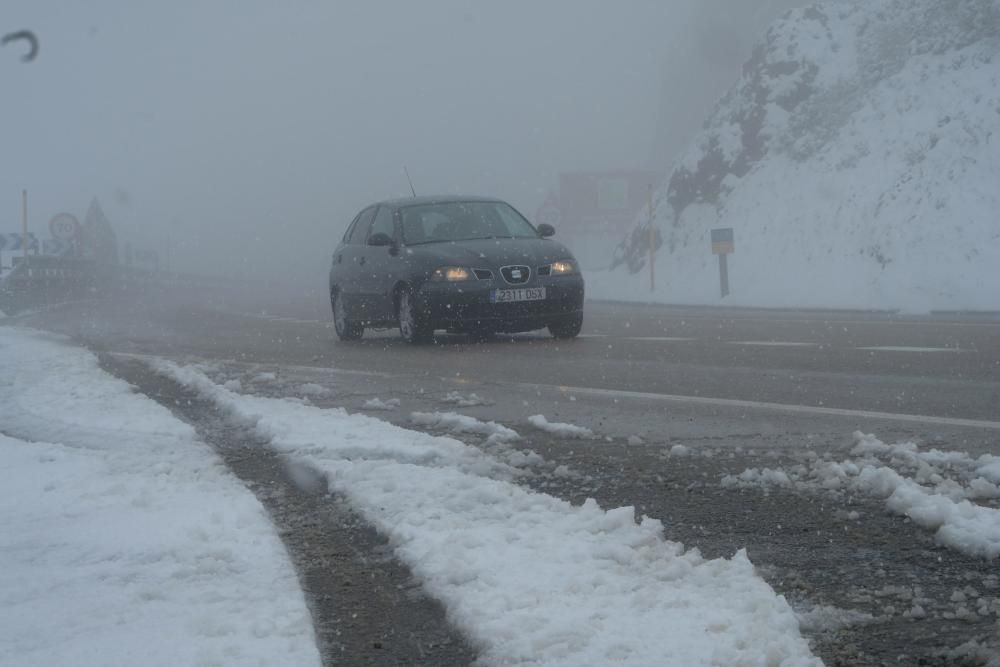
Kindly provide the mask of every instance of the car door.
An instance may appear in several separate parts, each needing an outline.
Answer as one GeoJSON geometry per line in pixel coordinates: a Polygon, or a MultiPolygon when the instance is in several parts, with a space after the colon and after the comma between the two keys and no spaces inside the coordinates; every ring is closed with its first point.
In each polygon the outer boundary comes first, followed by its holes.
{"type": "Polygon", "coordinates": [[[376,206],[369,206],[357,215],[341,244],[334,253],[331,274],[331,286],[339,289],[344,299],[344,305],[350,319],[363,319],[362,301],[360,297],[359,286],[365,244],[375,211],[376,206]]]}
{"type": "Polygon", "coordinates": [[[402,264],[399,248],[399,235],[395,219],[395,211],[391,206],[380,205],[375,215],[367,236],[366,243],[360,262],[359,285],[363,306],[367,313],[366,320],[389,322],[395,318],[392,290],[398,278],[402,264]],[[392,245],[371,245],[372,238],[377,234],[384,234],[394,241],[392,245]]]}

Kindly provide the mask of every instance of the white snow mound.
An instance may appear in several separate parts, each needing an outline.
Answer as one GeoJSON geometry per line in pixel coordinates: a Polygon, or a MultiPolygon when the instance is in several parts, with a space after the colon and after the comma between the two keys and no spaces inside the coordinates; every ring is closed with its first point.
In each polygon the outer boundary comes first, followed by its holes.
{"type": "Polygon", "coordinates": [[[743,75],[718,106],[656,198],[655,224],[661,234],[656,262],[657,290],[651,298],[645,267],[648,254],[648,215],[644,215],[616,252],[617,271],[587,283],[590,296],[689,303],[719,303],[718,261],[711,254],[710,229],[733,228],[736,252],[728,258],[732,293],[725,302],[739,305],[886,308],[923,312],[933,309],[1000,309],[1000,230],[996,213],[1000,207],[1000,4],[995,0],[875,0],[866,2],[827,3],[792,11],[771,28],[744,67],[743,75]]]}
{"type": "MultiPolygon", "coordinates": [[[[195,370],[164,363],[158,369],[193,388],[249,423],[286,457],[323,472],[332,489],[344,494],[366,519],[387,536],[397,556],[407,564],[429,593],[445,603],[449,616],[479,650],[482,664],[563,666],[592,665],[752,665],[784,667],[820,665],[799,632],[799,623],[791,607],[760,578],[742,550],[731,559],[704,560],[698,552],[666,540],[662,523],[644,516],[638,523],[632,506],[606,511],[591,500],[580,506],[512,484],[503,473],[505,466],[482,451],[452,439],[413,432],[360,414],[232,393],[195,370]]],[[[446,414],[415,414],[416,421],[445,427],[484,429],[481,422],[446,414]]]]}
{"type": "Polygon", "coordinates": [[[159,405],[101,370],[95,357],[57,337],[0,326],[0,492],[0,666],[43,665],[320,665],[310,613],[286,551],[262,506],[188,426],[159,405]]]}

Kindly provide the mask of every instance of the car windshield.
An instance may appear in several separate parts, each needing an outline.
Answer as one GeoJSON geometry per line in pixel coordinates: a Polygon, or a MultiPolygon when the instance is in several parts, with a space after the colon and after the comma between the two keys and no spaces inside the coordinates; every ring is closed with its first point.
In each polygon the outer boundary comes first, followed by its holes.
{"type": "Polygon", "coordinates": [[[538,233],[516,210],[502,202],[454,202],[407,206],[401,209],[401,217],[404,242],[409,245],[438,242],[459,241],[490,238],[538,238],[538,233]]]}

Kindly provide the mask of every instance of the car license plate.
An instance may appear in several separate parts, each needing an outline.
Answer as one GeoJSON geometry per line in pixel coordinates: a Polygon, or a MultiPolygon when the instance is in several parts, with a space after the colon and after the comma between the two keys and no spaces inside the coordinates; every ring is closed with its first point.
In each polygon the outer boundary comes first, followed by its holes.
{"type": "Polygon", "coordinates": [[[543,286],[542,288],[501,289],[490,291],[490,299],[491,303],[503,303],[544,300],[546,297],[546,290],[543,286]]]}

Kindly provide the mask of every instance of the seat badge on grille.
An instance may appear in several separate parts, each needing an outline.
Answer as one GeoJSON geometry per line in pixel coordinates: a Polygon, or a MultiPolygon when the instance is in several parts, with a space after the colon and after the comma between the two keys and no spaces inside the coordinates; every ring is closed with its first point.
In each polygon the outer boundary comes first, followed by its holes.
{"type": "Polygon", "coordinates": [[[501,274],[504,280],[509,284],[521,285],[526,283],[530,280],[531,272],[530,267],[523,265],[514,265],[501,267],[501,274]]]}

